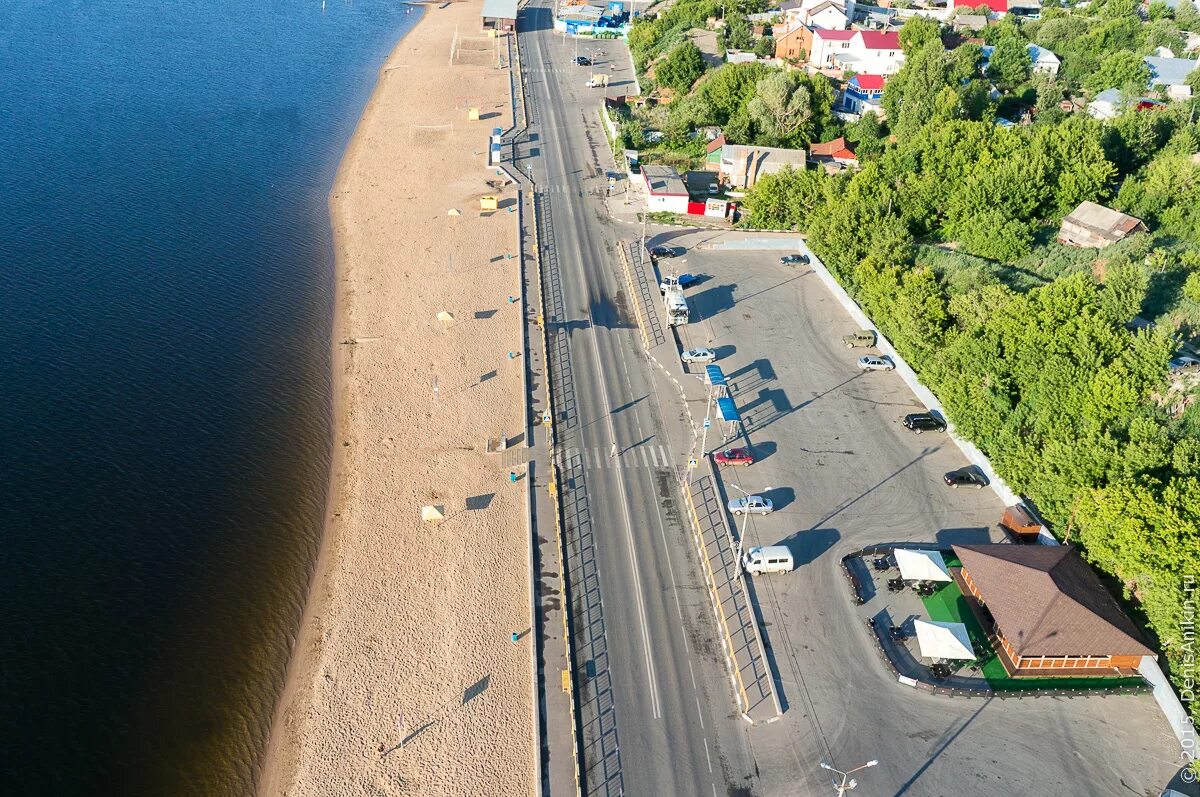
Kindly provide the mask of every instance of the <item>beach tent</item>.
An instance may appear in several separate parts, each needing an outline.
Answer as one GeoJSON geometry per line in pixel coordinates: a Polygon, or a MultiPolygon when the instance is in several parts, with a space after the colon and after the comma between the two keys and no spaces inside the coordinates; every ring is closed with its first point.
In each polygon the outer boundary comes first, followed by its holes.
{"type": "Polygon", "coordinates": [[[976,656],[971,644],[965,625],[961,623],[938,622],[914,620],[914,626],[921,655],[926,658],[946,660],[974,660],[976,656]]]}
{"type": "Polygon", "coordinates": [[[421,516],[423,521],[434,524],[440,523],[445,518],[445,514],[444,506],[440,505],[427,505],[422,508],[421,516]]]}
{"type": "Polygon", "coordinates": [[[952,580],[942,556],[938,551],[899,549],[895,550],[895,557],[901,576],[905,580],[920,581],[943,581],[947,582],[952,580]]]}

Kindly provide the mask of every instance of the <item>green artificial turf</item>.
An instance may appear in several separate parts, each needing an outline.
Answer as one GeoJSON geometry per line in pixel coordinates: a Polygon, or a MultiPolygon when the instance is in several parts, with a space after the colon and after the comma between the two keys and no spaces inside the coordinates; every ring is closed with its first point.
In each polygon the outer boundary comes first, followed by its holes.
{"type": "Polygon", "coordinates": [[[971,611],[957,583],[950,582],[930,596],[922,599],[930,619],[937,622],[957,622],[965,625],[973,647],[978,655],[983,676],[993,690],[1001,691],[1110,689],[1125,687],[1144,686],[1144,681],[1139,677],[1031,677],[1011,678],[1008,674],[975,616],[971,611]]]}

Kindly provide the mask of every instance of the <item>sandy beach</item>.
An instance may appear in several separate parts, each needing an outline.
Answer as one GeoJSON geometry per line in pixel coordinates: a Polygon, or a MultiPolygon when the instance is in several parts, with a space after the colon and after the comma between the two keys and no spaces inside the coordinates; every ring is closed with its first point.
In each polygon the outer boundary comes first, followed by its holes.
{"type": "Polygon", "coordinates": [[[335,449],[325,540],[259,781],[259,795],[528,795],[535,787],[524,481],[509,482],[515,452],[486,454],[488,438],[522,439],[521,305],[507,301],[520,290],[514,192],[488,187],[497,174],[486,166],[488,133],[511,125],[507,69],[497,69],[495,45],[480,34],[480,1],[427,8],[423,21],[399,43],[388,59],[342,163],[330,201],[336,250],[337,297],[334,324],[335,449]],[[446,519],[437,526],[421,521],[423,505],[443,505],[446,519]],[[480,212],[480,197],[493,193],[502,200],[499,212],[480,212]],[[468,106],[479,106],[483,119],[468,122],[468,106]]]}

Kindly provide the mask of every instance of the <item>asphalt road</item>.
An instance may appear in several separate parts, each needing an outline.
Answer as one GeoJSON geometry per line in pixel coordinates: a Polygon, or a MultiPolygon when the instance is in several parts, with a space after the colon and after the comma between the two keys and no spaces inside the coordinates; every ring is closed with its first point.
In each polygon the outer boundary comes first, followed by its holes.
{"type": "Polygon", "coordinates": [[[748,544],[787,544],[799,568],[786,576],[757,576],[753,580],[786,709],[782,721],[749,731],[760,769],[756,795],[831,794],[822,759],[846,770],[876,758],[880,765],[860,773],[857,795],[1010,797],[1014,795],[1157,795],[1177,771],[1178,745],[1151,696],[987,700],[933,696],[898,685],[879,660],[839,568],[840,556],[859,547],[892,541],[949,543],[999,541],[1003,536],[995,527],[1004,506],[990,490],[949,489],[940,482],[941,473],[968,463],[946,434],[909,432],[900,425],[904,414],[924,409],[896,374],[858,371],[854,362],[866,349],[847,350],[840,338],[856,328],[847,314],[809,269],[780,266],[779,256],[802,245],[792,239],[785,251],[721,249],[725,241],[764,236],[676,230],[659,232],[651,242],[686,246],[690,251],[672,267],[704,276],[687,294],[695,315],[682,334],[685,347],[706,346],[717,350],[759,459],[753,467],[725,469],[724,481],[774,499],[778,512],[749,520],[748,544]]]}
{"type": "MultiPolygon", "coordinates": [[[[576,682],[580,695],[586,793],[612,795],[749,795],[754,769],[745,723],[736,715],[688,528],[680,510],[677,468],[684,463],[691,439],[671,438],[651,371],[647,368],[618,269],[616,242],[620,232],[604,214],[603,196],[608,149],[597,117],[602,95],[584,88],[589,73],[606,67],[605,58],[592,68],[574,66],[575,43],[552,31],[550,6],[534,2],[522,9],[519,27],[531,125],[516,166],[534,177],[542,220],[543,259],[548,271],[547,316],[566,527],[576,682]]],[[[667,405],[668,419],[680,411],[667,405]]]]}

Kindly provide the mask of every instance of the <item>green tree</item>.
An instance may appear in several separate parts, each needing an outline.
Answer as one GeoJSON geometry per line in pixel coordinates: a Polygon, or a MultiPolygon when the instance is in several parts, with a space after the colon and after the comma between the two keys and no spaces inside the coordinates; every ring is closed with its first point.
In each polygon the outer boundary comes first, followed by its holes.
{"type": "Polygon", "coordinates": [[[1101,296],[1101,310],[1116,324],[1124,325],[1140,314],[1149,286],[1149,275],[1141,264],[1123,261],[1109,268],[1104,279],[1104,290],[1101,296]]]}
{"type": "Polygon", "coordinates": [[[787,167],[777,173],[762,175],[747,193],[743,206],[749,217],[749,223],[756,228],[793,229],[804,231],[814,210],[824,204],[827,199],[823,174],[820,170],[795,170],[787,167]]]}
{"type": "Polygon", "coordinates": [[[861,160],[867,160],[881,155],[885,148],[885,138],[883,126],[874,111],[867,111],[855,122],[846,127],[846,138],[856,144],[855,154],[861,160]]]}
{"type": "Polygon", "coordinates": [[[774,56],[775,48],[775,44],[774,39],[770,36],[765,36],[760,38],[754,47],[754,53],[761,58],[770,58],[774,56]]]}
{"type": "Polygon", "coordinates": [[[1196,32],[1200,32],[1200,9],[1195,8],[1195,5],[1184,2],[1180,2],[1177,6],[1174,12],[1174,21],[1179,28],[1185,31],[1196,32]]]}
{"type": "Polygon", "coordinates": [[[912,137],[926,124],[934,119],[938,112],[938,97],[947,86],[948,68],[945,49],[939,40],[928,42],[909,58],[899,72],[886,85],[884,95],[884,104],[891,128],[902,142],[912,137]]]}
{"type": "Polygon", "coordinates": [[[1009,35],[999,39],[989,61],[988,74],[1001,88],[1010,91],[1029,79],[1031,72],[1031,58],[1024,40],[1017,35],[1009,35]]]}
{"type": "Polygon", "coordinates": [[[812,96],[797,72],[774,72],[756,84],[755,95],[746,108],[762,136],[777,142],[784,142],[795,136],[810,135],[814,132],[812,122],[812,96]]]}
{"type": "Polygon", "coordinates": [[[1150,77],[1149,68],[1138,54],[1124,49],[1110,54],[1101,59],[1098,70],[1087,78],[1085,86],[1090,92],[1097,93],[1113,87],[1134,93],[1144,91],[1150,77]]]}
{"type": "Polygon", "coordinates": [[[950,64],[948,78],[952,82],[960,84],[978,77],[983,58],[982,48],[979,44],[972,42],[966,42],[950,52],[950,64]]]}
{"type": "Polygon", "coordinates": [[[694,43],[687,41],[677,46],[661,61],[655,67],[655,81],[661,85],[682,92],[688,91],[705,71],[705,64],[701,53],[694,43]]]}
{"type": "Polygon", "coordinates": [[[910,57],[932,41],[940,41],[940,24],[935,20],[919,15],[915,15],[908,18],[901,27],[899,33],[900,44],[906,56],[910,57]]]}

